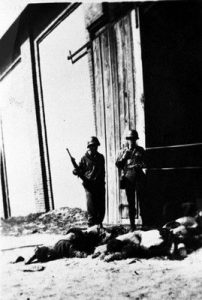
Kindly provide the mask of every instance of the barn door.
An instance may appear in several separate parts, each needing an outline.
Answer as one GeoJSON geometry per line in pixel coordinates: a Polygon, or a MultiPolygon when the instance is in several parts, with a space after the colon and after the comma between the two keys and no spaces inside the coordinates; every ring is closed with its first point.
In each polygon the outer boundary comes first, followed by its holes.
{"type": "Polygon", "coordinates": [[[107,187],[107,198],[108,220],[110,223],[119,221],[123,222],[124,219],[128,219],[128,207],[125,194],[125,191],[120,191],[119,188],[118,172],[115,166],[115,163],[118,152],[123,143],[126,129],[131,128],[136,128],[135,105],[134,61],[133,56],[133,36],[131,19],[134,14],[130,13],[104,29],[102,33],[93,41],[93,46],[92,50],[93,56],[94,76],[95,98],[95,109],[97,134],[103,143],[103,149],[106,159],[107,187]]]}

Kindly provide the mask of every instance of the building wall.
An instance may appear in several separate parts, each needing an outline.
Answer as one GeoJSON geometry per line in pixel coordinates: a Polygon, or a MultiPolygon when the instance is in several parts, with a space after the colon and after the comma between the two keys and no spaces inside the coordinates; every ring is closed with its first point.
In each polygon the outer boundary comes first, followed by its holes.
{"type": "Polygon", "coordinates": [[[26,214],[35,211],[34,193],[31,166],[31,155],[29,139],[29,134],[27,128],[28,116],[26,112],[26,102],[27,100],[24,93],[23,66],[23,62],[19,62],[15,67],[1,82],[1,98],[4,102],[4,106],[2,116],[2,123],[4,135],[5,158],[6,160],[8,183],[9,197],[11,209],[11,214],[14,215],[26,214]]]}
{"type": "Polygon", "coordinates": [[[11,214],[10,207],[9,196],[7,179],[7,172],[5,154],[4,139],[2,121],[2,113],[0,116],[0,134],[1,132],[0,139],[0,193],[1,207],[0,216],[5,216],[3,217],[8,218],[11,214]]]}
{"type": "MultiPolygon", "coordinates": [[[[2,172],[4,172],[3,157],[3,153],[2,136],[2,127],[0,127],[0,175],[1,173],[0,180],[0,204],[1,202],[0,207],[0,216],[4,216],[4,205],[3,201],[4,201],[3,197],[4,193],[3,186],[4,181],[3,180],[4,173],[2,172]]],[[[6,196],[5,199],[6,201],[6,196]]],[[[1,119],[0,121],[1,123],[1,119]]]]}
{"type": "MultiPolygon", "coordinates": [[[[11,69],[6,76],[2,78],[0,92],[3,100],[1,104],[2,112],[2,125],[5,137],[5,155],[7,166],[8,188],[12,216],[33,212],[45,211],[47,207],[45,196],[45,188],[48,189],[50,198],[50,189],[53,189],[53,195],[55,207],[68,206],[86,208],[85,196],[81,181],[72,174],[73,167],[67,154],[66,147],[68,147],[72,154],[78,161],[85,152],[88,138],[95,133],[92,98],[88,60],[87,55],[74,64],[67,58],[70,49],[72,53],[86,43],[87,35],[84,20],[83,8],[81,7],[61,22],[52,32],[43,39],[37,47],[33,39],[35,32],[32,24],[31,35],[16,51],[21,56],[17,64],[12,63],[6,67],[11,69]],[[46,178],[43,174],[43,164],[45,168],[46,178]]],[[[24,26],[29,25],[23,22],[24,26]]],[[[1,198],[4,196],[1,191],[1,198]]],[[[47,199],[51,203],[52,199],[47,199]]]]}
{"type": "Polygon", "coordinates": [[[1,112],[3,136],[4,148],[4,156],[6,167],[6,174],[8,193],[8,199],[11,211],[11,216],[22,215],[35,212],[41,212],[45,211],[44,196],[39,149],[39,145],[36,115],[35,99],[34,95],[30,46],[30,41],[28,38],[21,46],[18,61],[10,71],[2,78],[0,87],[1,99],[1,112]]]}
{"type": "MultiPolygon", "coordinates": [[[[16,50],[21,59],[16,65],[12,61],[7,67],[9,71],[6,76],[2,77],[0,90],[1,96],[2,125],[5,137],[5,151],[6,157],[9,197],[11,208],[11,215],[23,215],[35,211],[39,212],[47,209],[45,198],[45,187],[49,189],[53,187],[55,207],[68,206],[86,207],[84,192],[80,180],[72,175],[72,167],[65,148],[69,148],[78,161],[86,150],[87,139],[95,133],[88,61],[87,55],[75,65],[67,60],[68,50],[76,51],[86,40],[86,33],[82,9],[78,9],[75,14],[66,19],[39,44],[39,57],[33,39],[35,35],[34,24],[31,29],[32,35],[26,40],[22,40],[22,45],[16,50]],[[45,160],[46,178],[44,176],[42,167],[45,160]],[[47,156],[47,149],[42,148],[48,143],[49,156],[47,156]],[[50,161],[51,171],[46,163],[50,161]],[[51,185],[49,174],[53,180],[51,185]],[[41,109],[45,103],[45,110],[41,109]],[[42,77],[37,73],[41,71],[42,77]],[[40,139],[43,138],[43,146],[40,139]],[[80,37],[75,40],[75,36],[80,37]]],[[[26,31],[28,25],[25,21],[22,31],[26,31]]],[[[4,65],[3,71],[7,72],[4,65]]],[[[18,32],[18,40],[21,38],[18,32]]],[[[17,58],[13,54],[13,59],[17,58]]],[[[40,7],[37,8],[41,12],[40,7]]],[[[1,199],[3,195],[1,191],[1,199]]]]}
{"type": "Polygon", "coordinates": [[[30,150],[31,174],[33,186],[35,203],[35,211],[42,212],[46,211],[46,207],[45,202],[43,177],[42,175],[41,160],[39,140],[39,134],[40,134],[38,130],[36,113],[37,109],[36,102],[36,96],[34,92],[34,85],[32,63],[33,65],[31,54],[30,39],[26,39],[28,40],[21,45],[21,56],[23,67],[22,73],[23,81],[23,88],[25,100],[25,107],[27,118],[26,122],[27,126],[28,136],[29,137],[27,143],[29,144],[30,150]]]}
{"type": "Polygon", "coordinates": [[[39,43],[39,51],[41,78],[42,93],[44,109],[50,167],[51,178],[55,208],[65,206],[86,208],[85,194],[80,180],[72,174],[73,167],[70,161],[66,148],[68,147],[74,158],[75,156],[77,163],[86,151],[87,141],[91,135],[95,135],[92,98],[88,60],[87,54],[74,64],[67,58],[69,51],[74,52],[86,43],[88,35],[85,26],[83,8],[84,7],[80,6],[57,26],[56,28],[39,43]]]}
{"type": "MultiPolygon", "coordinates": [[[[1,191],[0,194],[0,199],[1,203],[0,208],[0,216],[2,216],[3,218],[4,214],[3,199],[3,195],[1,191]]],[[[2,192],[2,183],[0,180],[0,188],[2,192]]]]}
{"type": "MultiPolygon", "coordinates": [[[[77,206],[85,208],[85,196],[80,180],[72,175],[72,166],[65,150],[67,146],[78,161],[85,150],[88,137],[96,132],[101,142],[100,150],[105,155],[107,176],[107,222],[123,221],[127,216],[127,205],[125,193],[119,191],[118,174],[114,164],[118,150],[122,144],[125,130],[129,127],[137,129],[140,135],[140,145],[146,146],[148,161],[148,193],[145,209],[148,213],[148,222],[162,222],[163,207],[166,201],[174,205],[186,201],[194,201],[201,204],[201,131],[201,92],[199,88],[201,59],[200,58],[200,7],[195,4],[190,11],[188,5],[180,3],[176,4],[157,3],[140,5],[140,13],[128,4],[104,5],[90,5],[88,17],[84,21],[83,4],[65,19],[38,44],[38,54],[36,48],[30,52],[30,40],[24,40],[20,48],[21,60],[1,81],[0,92],[2,101],[1,105],[8,179],[8,184],[12,215],[45,210],[44,184],[53,188],[53,196],[56,208],[63,206],[77,206]],[[84,56],[74,64],[67,60],[69,49],[73,52],[85,44],[89,37],[85,28],[87,24],[92,42],[91,63],[91,74],[89,74],[88,57],[84,56]],[[50,161],[50,175],[45,183],[42,171],[42,161],[45,155],[45,169],[48,174],[50,161]],[[90,84],[90,75],[94,90],[94,99],[92,99],[90,84]],[[142,76],[142,57],[144,71],[142,76]],[[43,130],[38,130],[41,125],[43,130]],[[36,64],[38,68],[34,71],[36,64]]],[[[36,36],[33,17],[32,36],[36,36]]]]}

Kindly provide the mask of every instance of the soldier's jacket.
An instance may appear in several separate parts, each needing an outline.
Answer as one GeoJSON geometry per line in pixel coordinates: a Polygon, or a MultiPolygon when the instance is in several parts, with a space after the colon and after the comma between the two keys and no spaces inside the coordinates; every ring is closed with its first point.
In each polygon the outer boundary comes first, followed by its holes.
{"type": "Polygon", "coordinates": [[[130,180],[131,181],[135,181],[140,176],[137,176],[143,173],[142,168],[146,167],[145,166],[144,157],[145,150],[141,147],[136,145],[134,149],[123,148],[120,152],[117,158],[116,162],[116,166],[123,171],[124,176],[130,180]]]}
{"type": "Polygon", "coordinates": [[[104,185],[105,181],[105,163],[104,156],[98,152],[96,152],[94,156],[90,155],[87,151],[83,157],[82,157],[80,162],[79,165],[79,170],[84,177],[90,182],[95,184],[99,184],[104,185]]]}

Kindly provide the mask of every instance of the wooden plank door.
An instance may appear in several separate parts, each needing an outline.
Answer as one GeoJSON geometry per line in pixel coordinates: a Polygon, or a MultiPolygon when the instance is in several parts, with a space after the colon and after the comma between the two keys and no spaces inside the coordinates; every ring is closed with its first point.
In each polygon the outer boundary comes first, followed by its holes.
{"type": "Polygon", "coordinates": [[[126,199],[125,192],[119,190],[118,173],[115,163],[118,152],[124,141],[124,134],[127,128],[136,128],[135,119],[135,97],[134,82],[132,32],[131,23],[131,15],[130,13],[117,22],[105,28],[103,32],[93,42],[93,46],[92,50],[93,55],[95,102],[95,114],[97,135],[104,144],[104,152],[106,160],[106,165],[107,183],[106,187],[107,193],[107,212],[108,222],[112,223],[120,221],[128,218],[128,207],[126,199]]]}

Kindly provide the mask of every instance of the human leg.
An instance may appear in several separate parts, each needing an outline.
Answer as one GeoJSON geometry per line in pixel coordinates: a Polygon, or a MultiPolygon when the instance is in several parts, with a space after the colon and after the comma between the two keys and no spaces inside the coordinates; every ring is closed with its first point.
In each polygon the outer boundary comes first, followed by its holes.
{"type": "Polygon", "coordinates": [[[88,226],[92,226],[96,224],[97,224],[97,214],[96,210],[97,212],[95,201],[96,200],[95,197],[94,193],[87,190],[86,191],[87,208],[88,218],[88,226]]]}
{"type": "Polygon", "coordinates": [[[105,188],[101,188],[98,192],[97,197],[97,204],[96,202],[97,206],[97,224],[100,224],[102,227],[102,223],[105,215],[105,188]]]}
{"type": "Polygon", "coordinates": [[[134,230],[135,228],[135,211],[136,213],[135,204],[135,189],[130,186],[129,185],[126,189],[126,194],[129,207],[129,218],[130,222],[131,230],[134,230]]]}

